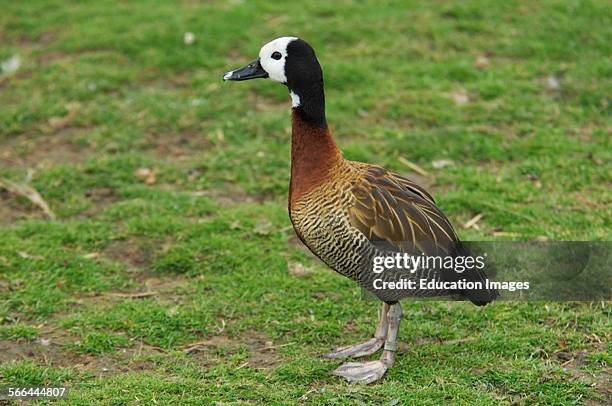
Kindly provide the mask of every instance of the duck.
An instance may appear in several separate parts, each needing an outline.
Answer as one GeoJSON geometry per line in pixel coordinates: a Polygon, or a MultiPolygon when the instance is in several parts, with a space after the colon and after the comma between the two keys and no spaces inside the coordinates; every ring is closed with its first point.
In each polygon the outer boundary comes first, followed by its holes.
{"type": "Polygon", "coordinates": [[[460,271],[443,267],[438,263],[410,267],[400,263],[402,258],[457,258],[469,256],[471,251],[459,239],[449,220],[437,206],[431,194],[408,178],[377,165],[345,160],[329,128],[326,115],[323,73],[313,47],[299,37],[285,36],[270,41],[261,47],[258,58],[241,68],[226,72],[223,81],[244,81],[256,79],[266,79],[286,86],[291,100],[291,167],[288,201],[289,216],[296,234],[308,249],[334,271],[353,280],[366,291],[372,293],[381,303],[377,325],[373,337],[360,344],[339,347],[323,357],[331,359],[341,359],[367,357],[383,349],[379,359],[365,362],[345,362],[331,373],[352,383],[368,384],[380,380],[394,364],[397,351],[397,337],[403,313],[400,300],[405,298],[446,297],[470,301],[481,307],[498,297],[498,292],[487,287],[485,269],[476,267],[460,271]],[[435,283],[434,288],[429,289],[421,285],[422,281],[435,283]],[[382,272],[378,266],[383,262],[386,266],[382,272]]]}

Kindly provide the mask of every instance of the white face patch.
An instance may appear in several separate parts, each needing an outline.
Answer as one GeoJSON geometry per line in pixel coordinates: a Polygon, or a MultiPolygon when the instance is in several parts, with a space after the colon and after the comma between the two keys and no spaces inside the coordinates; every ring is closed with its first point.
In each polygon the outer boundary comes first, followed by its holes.
{"type": "Polygon", "coordinates": [[[287,79],[285,72],[285,62],[287,55],[287,47],[290,42],[297,39],[296,37],[280,37],[264,45],[261,49],[259,55],[261,65],[268,74],[270,79],[282,83],[286,83],[287,79]],[[280,59],[276,59],[271,56],[277,52],[281,55],[280,59]]]}

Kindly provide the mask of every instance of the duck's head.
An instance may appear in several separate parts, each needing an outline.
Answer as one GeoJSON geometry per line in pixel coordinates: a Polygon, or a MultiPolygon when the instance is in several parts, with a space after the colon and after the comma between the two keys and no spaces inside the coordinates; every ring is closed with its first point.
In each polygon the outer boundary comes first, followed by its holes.
{"type": "Polygon", "coordinates": [[[305,119],[320,127],[326,127],[322,71],[313,48],[303,40],[296,37],[280,37],[266,44],[261,48],[258,58],[244,67],[224,73],[223,80],[240,81],[261,78],[267,78],[287,86],[291,96],[293,107],[301,112],[305,119]]]}

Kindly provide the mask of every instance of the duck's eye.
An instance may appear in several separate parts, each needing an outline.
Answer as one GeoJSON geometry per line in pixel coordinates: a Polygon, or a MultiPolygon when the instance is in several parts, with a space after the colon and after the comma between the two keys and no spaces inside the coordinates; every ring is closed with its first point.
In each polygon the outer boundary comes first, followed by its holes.
{"type": "Polygon", "coordinates": [[[280,52],[276,51],[277,52],[272,53],[271,57],[276,60],[280,60],[282,58],[282,54],[280,52]]]}

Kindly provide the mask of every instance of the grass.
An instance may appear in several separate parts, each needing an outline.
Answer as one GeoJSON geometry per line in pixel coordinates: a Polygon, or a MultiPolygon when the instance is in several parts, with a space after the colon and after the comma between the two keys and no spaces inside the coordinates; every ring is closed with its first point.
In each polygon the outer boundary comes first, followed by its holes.
{"type": "Polygon", "coordinates": [[[296,404],[603,404],[610,400],[610,303],[503,302],[480,309],[465,303],[406,302],[398,362],[380,384],[354,388],[327,373],[340,363],[317,358],[332,347],[364,339],[373,333],[376,303],[361,300],[358,287],[325,268],[296,241],[286,211],[289,159],[289,103],[285,88],[263,81],[222,84],[220,75],[253,59],[262,44],[280,35],[299,35],[314,45],[325,72],[329,123],[347,158],[379,163],[415,178],[399,157],[409,159],[433,174],[436,180],[420,178],[456,226],[482,212],[478,228],[458,231],[467,240],[509,239],[607,240],[611,239],[611,150],[609,90],[612,86],[610,8],[606,1],[522,1],[490,2],[471,0],[459,2],[309,2],[300,6],[259,1],[170,2],[50,1],[6,2],[0,15],[0,62],[18,54],[22,64],[16,72],[0,74],[0,177],[31,183],[58,216],[53,222],[28,200],[0,189],[0,385],[70,385],[70,404],[296,404]],[[193,45],[182,42],[188,30],[196,35],[193,45]],[[437,169],[432,162],[449,159],[454,164],[437,169]]]}

